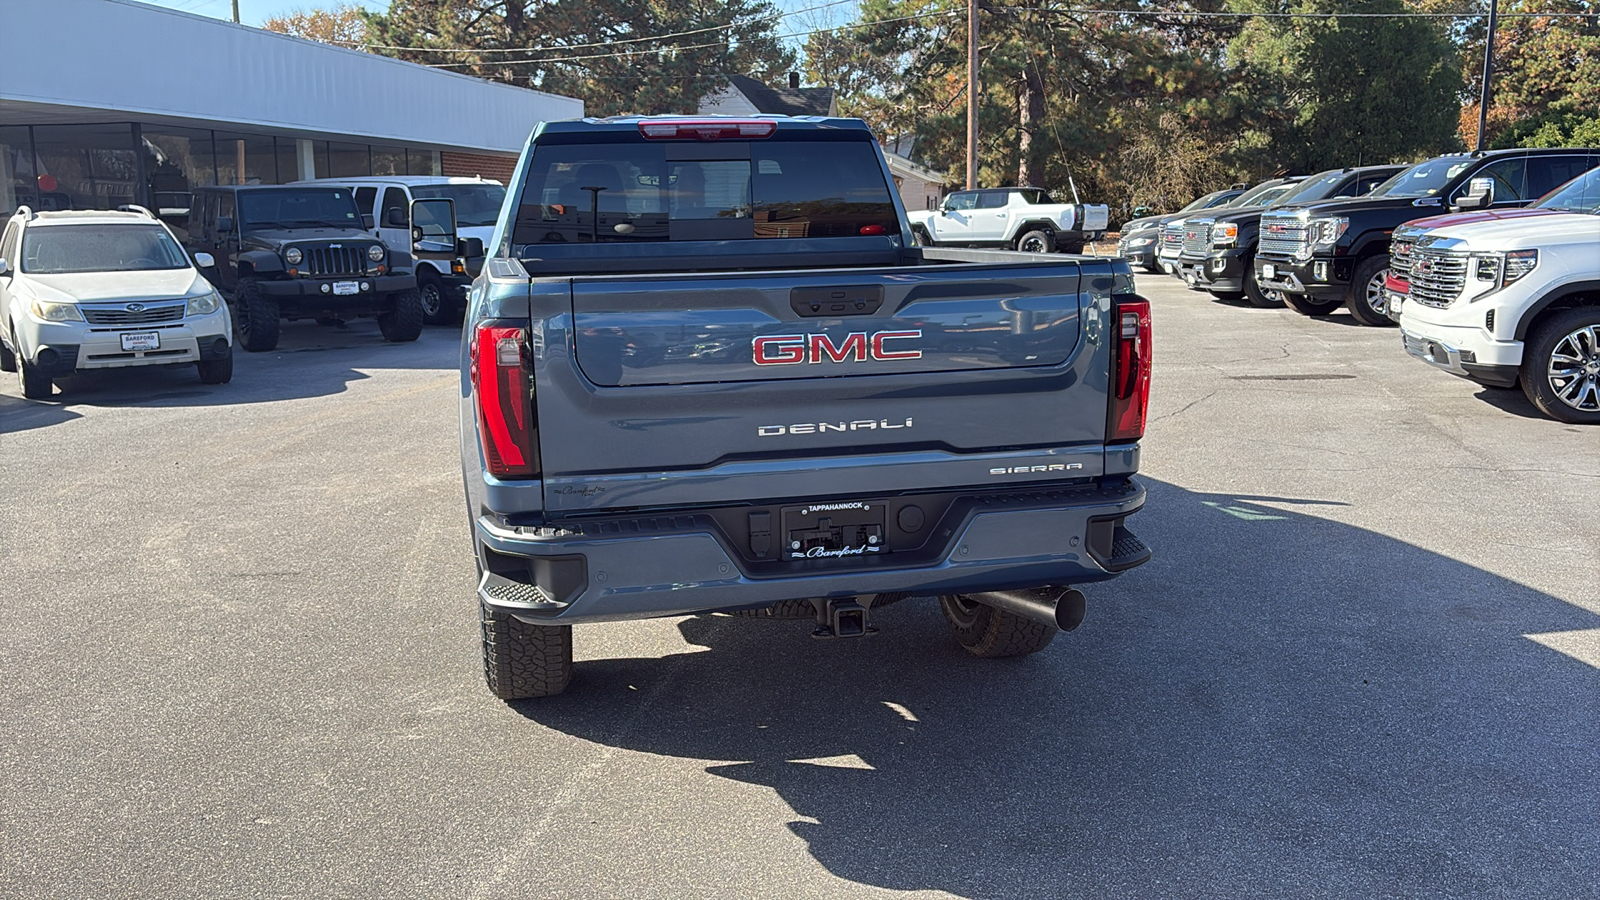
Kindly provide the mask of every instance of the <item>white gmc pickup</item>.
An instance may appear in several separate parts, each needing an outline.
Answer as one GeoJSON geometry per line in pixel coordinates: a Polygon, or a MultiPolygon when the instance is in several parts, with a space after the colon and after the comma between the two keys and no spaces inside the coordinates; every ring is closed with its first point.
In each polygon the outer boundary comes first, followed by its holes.
{"type": "Polygon", "coordinates": [[[1385,283],[1391,317],[1397,311],[1405,348],[1411,355],[1453,373],[1490,386],[1520,387],[1534,405],[1551,418],[1577,424],[1600,424],[1600,169],[1594,169],[1550,194],[1533,208],[1474,212],[1412,220],[1394,231],[1391,249],[1391,271],[1385,283]]]}

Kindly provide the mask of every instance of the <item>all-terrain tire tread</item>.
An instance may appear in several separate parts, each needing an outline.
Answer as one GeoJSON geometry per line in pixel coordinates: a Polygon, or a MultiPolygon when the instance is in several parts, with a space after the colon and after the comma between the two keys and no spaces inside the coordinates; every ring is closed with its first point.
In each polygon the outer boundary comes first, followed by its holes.
{"type": "Polygon", "coordinates": [[[1050,644],[1058,630],[1052,626],[993,607],[980,605],[975,621],[969,629],[960,625],[949,607],[951,600],[941,597],[941,608],[950,624],[958,642],[969,652],[981,658],[1000,658],[1020,656],[1040,651],[1050,644]]]}
{"type": "Polygon", "coordinates": [[[570,682],[573,668],[572,625],[546,626],[525,623],[508,614],[491,609],[480,602],[480,617],[485,680],[490,691],[503,701],[553,696],[563,692],[570,682]]]}
{"type": "Polygon", "coordinates": [[[424,315],[420,291],[414,288],[392,294],[389,309],[379,314],[377,318],[380,330],[385,341],[393,343],[415,341],[420,337],[423,327],[424,315]]]}
{"type": "Polygon", "coordinates": [[[257,283],[252,279],[240,280],[235,294],[236,306],[235,315],[245,317],[248,324],[247,333],[238,334],[240,345],[249,352],[270,352],[278,346],[280,334],[280,309],[277,301],[261,295],[257,283]]]}

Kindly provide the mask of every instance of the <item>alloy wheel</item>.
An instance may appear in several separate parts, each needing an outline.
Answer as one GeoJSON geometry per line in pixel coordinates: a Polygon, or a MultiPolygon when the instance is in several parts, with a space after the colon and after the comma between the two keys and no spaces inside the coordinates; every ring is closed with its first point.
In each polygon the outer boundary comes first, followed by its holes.
{"type": "Polygon", "coordinates": [[[1021,252],[1040,253],[1045,252],[1045,243],[1042,238],[1034,237],[1023,239],[1018,248],[1021,252]]]}
{"type": "Polygon", "coordinates": [[[1388,269],[1380,269],[1365,286],[1365,297],[1367,305],[1376,313],[1380,315],[1387,315],[1387,298],[1385,292],[1386,277],[1388,273],[1388,269]]]}
{"type": "Polygon", "coordinates": [[[1561,402],[1580,412],[1600,412],[1600,326],[1588,325],[1576,329],[1557,342],[1551,353],[1547,367],[1547,378],[1552,391],[1561,402]]]}

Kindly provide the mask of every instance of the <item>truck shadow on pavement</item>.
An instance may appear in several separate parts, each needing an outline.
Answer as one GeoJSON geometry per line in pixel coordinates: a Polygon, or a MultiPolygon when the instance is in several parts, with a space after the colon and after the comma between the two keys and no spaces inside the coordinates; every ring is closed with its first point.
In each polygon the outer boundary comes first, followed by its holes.
{"type": "MultiPolygon", "coordinates": [[[[49,401],[25,401],[40,409],[80,406],[113,407],[167,407],[222,406],[328,396],[345,391],[350,383],[371,377],[360,369],[435,369],[454,372],[459,368],[459,330],[447,328],[426,328],[417,343],[384,343],[374,320],[356,320],[343,329],[306,322],[284,323],[278,349],[254,354],[235,347],[235,368],[232,382],[222,385],[202,385],[194,365],[105,369],[80,372],[59,382],[54,395],[49,401]]],[[[40,413],[32,413],[33,428],[62,421],[40,413]]]]}
{"type": "MultiPolygon", "coordinates": [[[[1160,896],[1569,896],[1592,891],[1599,866],[1600,670],[1542,644],[1537,635],[1600,628],[1595,614],[1464,563],[1377,533],[1300,513],[1305,501],[1199,494],[1149,480],[1150,502],[1133,525],[1156,550],[1157,560],[1112,582],[1090,586],[1087,623],[1039,654],[1018,660],[973,660],[955,645],[935,607],[918,598],[889,607],[875,617],[883,632],[867,641],[812,643],[807,623],[705,616],[678,623],[687,642],[710,649],[658,659],[582,659],[567,696],[515,706],[532,721],[603,745],[710,762],[708,773],[774,790],[799,817],[786,826],[830,873],[857,883],[900,890],[935,889],[970,898],[1160,896]]],[[[730,840],[751,826],[729,822],[730,840]]]]}

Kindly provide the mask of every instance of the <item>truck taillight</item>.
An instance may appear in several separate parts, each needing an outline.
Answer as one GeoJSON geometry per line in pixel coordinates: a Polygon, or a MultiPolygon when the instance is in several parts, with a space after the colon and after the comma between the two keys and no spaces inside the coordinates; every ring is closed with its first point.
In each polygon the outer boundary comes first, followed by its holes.
{"type": "Polygon", "coordinates": [[[666,118],[641,120],[638,126],[640,132],[647,140],[692,140],[711,141],[725,139],[761,139],[771,137],[776,131],[776,120],[765,119],[709,118],[666,118]]]}
{"type": "Polygon", "coordinates": [[[1151,314],[1149,302],[1142,299],[1115,303],[1114,308],[1117,338],[1108,422],[1108,441],[1136,440],[1143,436],[1147,415],[1151,376],[1151,314]]]}
{"type": "Polygon", "coordinates": [[[521,328],[482,324],[477,330],[471,371],[480,442],[490,474],[500,478],[534,477],[540,473],[534,442],[533,406],[528,372],[523,362],[523,333],[521,328]]]}

